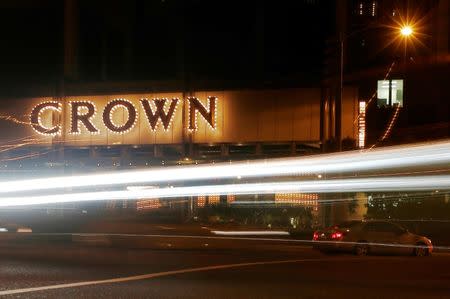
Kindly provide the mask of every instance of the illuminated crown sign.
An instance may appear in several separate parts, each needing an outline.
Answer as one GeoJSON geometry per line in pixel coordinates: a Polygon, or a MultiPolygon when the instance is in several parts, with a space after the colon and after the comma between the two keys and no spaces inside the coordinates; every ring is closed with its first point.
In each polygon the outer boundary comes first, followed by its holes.
{"type": "MultiPolygon", "coordinates": [[[[137,107],[130,101],[126,99],[113,99],[106,104],[101,114],[102,123],[107,131],[119,134],[125,134],[130,132],[139,121],[139,117],[138,113],[139,107],[137,107]],[[126,113],[125,120],[120,123],[114,121],[114,112],[118,109],[123,109],[126,113]]],[[[154,98],[150,100],[142,98],[139,102],[151,130],[156,131],[158,127],[158,123],[161,123],[164,131],[168,131],[172,124],[180,100],[176,98],[169,99],[165,98],[154,98]]],[[[101,130],[94,125],[94,121],[97,116],[97,108],[94,102],[85,100],[81,101],[69,101],[68,105],[70,120],[68,134],[99,134],[101,130]]],[[[186,126],[189,131],[196,131],[198,128],[197,123],[199,117],[208,125],[211,130],[216,130],[217,106],[217,97],[208,97],[206,105],[199,99],[195,97],[190,97],[187,99],[189,118],[186,126]]],[[[61,103],[54,101],[46,101],[40,103],[33,107],[30,116],[31,127],[39,134],[47,136],[53,136],[61,134],[63,121],[58,118],[58,123],[54,125],[50,126],[48,121],[43,121],[43,117],[48,115],[44,111],[50,110],[60,115],[64,115],[61,103]]]]}

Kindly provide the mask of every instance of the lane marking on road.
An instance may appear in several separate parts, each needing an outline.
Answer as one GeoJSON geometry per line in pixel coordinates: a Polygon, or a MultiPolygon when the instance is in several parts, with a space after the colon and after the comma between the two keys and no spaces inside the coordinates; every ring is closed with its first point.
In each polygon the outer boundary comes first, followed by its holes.
{"type": "Polygon", "coordinates": [[[118,283],[126,282],[149,279],[165,276],[190,273],[235,268],[252,266],[267,265],[291,263],[312,262],[329,261],[330,257],[325,259],[301,259],[283,260],[271,261],[253,262],[229,264],[222,265],[208,266],[201,267],[167,271],[133,276],[100,280],[87,281],[81,282],[62,284],[44,286],[0,291],[0,296],[19,294],[26,293],[59,289],[79,287],[95,285],[118,283]]]}
{"type": "MultiPolygon", "coordinates": [[[[355,245],[359,242],[335,241],[315,241],[311,239],[274,238],[249,237],[243,236],[225,236],[193,235],[148,234],[105,233],[35,233],[32,235],[41,236],[56,236],[89,237],[118,237],[161,238],[199,239],[220,240],[252,241],[281,242],[295,244],[296,248],[305,248],[303,249],[311,248],[312,245],[321,243],[326,244],[351,244],[355,245]]],[[[383,243],[369,243],[369,244],[390,247],[414,248],[418,245],[407,245],[383,243]]],[[[433,245],[433,253],[444,253],[450,254],[450,246],[440,246],[433,245]]],[[[82,240],[78,241],[72,241],[75,242],[81,242],[82,240]]]]}
{"type": "Polygon", "coordinates": [[[312,239],[303,239],[281,238],[269,238],[247,237],[220,236],[200,235],[187,235],[153,234],[140,234],[118,233],[34,233],[34,235],[45,236],[69,236],[88,237],[103,236],[120,237],[161,238],[174,238],[197,239],[206,239],[229,240],[254,241],[286,242],[293,243],[302,243],[309,244],[313,242],[312,239]]]}
{"type": "Polygon", "coordinates": [[[216,235],[233,236],[259,236],[263,235],[272,236],[278,236],[276,235],[283,236],[289,236],[290,234],[289,232],[285,231],[277,231],[273,230],[261,231],[229,231],[213,230],[210,232],[216,235]]]}
{"type": "MultiPolygon", "coordinates": [[[[311,239],[274,238],[249,237],[243,236],[219,236],[197,235],[179,235],[157,234],[138,234],[104,233],[37,233],[33,235],[49,236],[66,235],[81,237],[118,237],[163,238],[205,239],[218,240],[254,241],[281,242],[296,244],[302,244],[300,245],[295,245],[300,248],[311,248],[311,245],[316,244],[351,244],[355,245],[359,242],[337,241],[315,241],[311,239]]],[[[416,245],[407,245],[388,243],[376,243],[372,242],[368,244],[390,247],[402,247],[413,248],[418,246],[416,245]]],[[[450,252],[450,246],[439,246],[433,245],[433,251],[446,252],[450,252]]]]}

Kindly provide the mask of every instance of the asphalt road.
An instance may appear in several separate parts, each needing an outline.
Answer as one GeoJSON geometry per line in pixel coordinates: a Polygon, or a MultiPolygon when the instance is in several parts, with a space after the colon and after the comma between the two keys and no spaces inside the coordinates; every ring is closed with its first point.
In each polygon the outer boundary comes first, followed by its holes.
{"type": "Polygon", "coordinates": [[[307,246],[276,244],[261,249],[255,244],[255,248],[212,250],[128,250],[126,254],[138,256],[143,261],[130,263],[125,259],[96,262],[53,261],[50,257],[44,260],[29,260],[0,257],[0,297],[13,298],[222,298],[450,298],[450,254],[437,254],[430,257],[417,258],[413,257],[357,257],[349,255],[326,255],[313,251],[307,246]]]}

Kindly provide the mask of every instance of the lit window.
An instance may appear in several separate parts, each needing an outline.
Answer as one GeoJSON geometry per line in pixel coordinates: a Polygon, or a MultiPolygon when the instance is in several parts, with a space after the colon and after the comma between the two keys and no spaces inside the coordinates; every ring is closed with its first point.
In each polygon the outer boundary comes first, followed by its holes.
{"type": "Polygon", "coordinates": [[[359,15],[363,15],[363,4],[361,1],[359,4],[359,15]]]}
{"type": "Polygon", "coordinates": [[[205,207],[206,201],[206,196],[198,196],[197,201],[197,207],[205,207]]]}
{"type": "Polygon", "coordinates": [[[144,210],[148,210],[157,209],[161,207],[162,206],[159,199],[145,199],[143,200],[138,200],[136,204],[136,209],[139,211],[144,210]]]}
{"type": "Polygon", "coordinates": [[[371,10],[371,14],[372,16],[376,16],[376,13],[377,5],[376,1],[373,1],[372,4],[371,10]]]}
{"type": "Polygon", "coordinates": [[[216,205],[220,203],[220,195],[209,195],[208,198],[208,204],[211,205],[216,205]]]}
{"type": "Polygon", "coordinates": [[[403,80],[378,80],[377,87],[377,103],[379,107],[386,106],[403,106],[403,80]]]}

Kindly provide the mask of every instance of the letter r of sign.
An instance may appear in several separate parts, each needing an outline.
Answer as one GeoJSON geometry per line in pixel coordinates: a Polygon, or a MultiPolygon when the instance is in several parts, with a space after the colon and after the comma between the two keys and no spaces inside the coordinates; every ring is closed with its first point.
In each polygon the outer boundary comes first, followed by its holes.
{"type": "Polygon", "coordinates": [[[85,101],[74,101],[70,102],[71,108],[71,126],[70,133],[75,134],[80,133],[80,129],[79,125],[80,121],[90,133],[97,133],[98,129],[92,124],[91,119],[95,113],[95,107],[93,103],[85,101]],[[87,112],[81,113],[83,108],[87,112]]]}

